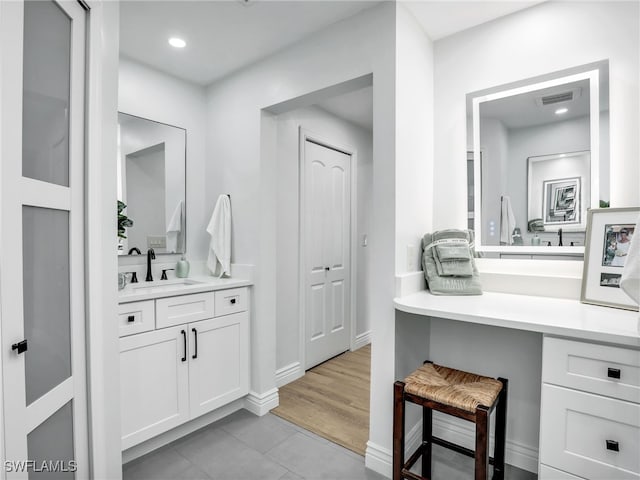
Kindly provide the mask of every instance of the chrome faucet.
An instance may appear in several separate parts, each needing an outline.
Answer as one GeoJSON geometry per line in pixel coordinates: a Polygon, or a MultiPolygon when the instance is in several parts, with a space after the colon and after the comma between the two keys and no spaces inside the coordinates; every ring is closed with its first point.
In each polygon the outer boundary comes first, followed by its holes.
{"type": "Polygon", "coordinates": [[[153,281],[151,265],[151,260],[156,258],[153,248],[149,248],[147,252],[147,272],[145,281],[149,282],[153,281]]]}
{"type": "Polygon", "coordinates": [[[562,235],[562,228],[559,228],[558,230],[559,242],[558,246],[563,246],[562,235]]]}

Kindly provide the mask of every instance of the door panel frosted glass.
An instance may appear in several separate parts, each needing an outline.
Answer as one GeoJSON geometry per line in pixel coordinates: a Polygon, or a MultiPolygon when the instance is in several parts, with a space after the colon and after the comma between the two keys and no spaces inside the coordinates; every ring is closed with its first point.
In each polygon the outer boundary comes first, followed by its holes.
{"type": "Polygon", "coordinates": [[[28,341],[28,350],[25,354],[26,397],[28,405],[71,376],[69,242],[69,212],[60,210],[23,206],[23,277],[24,323],[25,337],[28,341]]]}
{"type": "Polygon", "coordinates": [[[22,166],[23,176],[69,187],[69,118],[70,84],[71,20],[52,0],[36,1],[24,1],[23,107],[22,166]]]}
{"type": "Polygon", "coordinates": [[[73,470],[70,461],[74,460],[73,421],[73,411],[71,400],[27,435],[28,459],[35,461],[35,469],[29,469],[29,479],[75,479],[75,474],[68,470],[73,470]]]}

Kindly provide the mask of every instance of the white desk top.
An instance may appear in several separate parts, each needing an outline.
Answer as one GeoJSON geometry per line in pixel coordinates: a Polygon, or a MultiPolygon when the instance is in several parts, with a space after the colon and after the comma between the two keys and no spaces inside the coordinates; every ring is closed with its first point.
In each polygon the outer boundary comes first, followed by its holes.
{"type": "Polygon", "coordinates": [[[636,312],[599,306],[583,304],[576,300],[487,292],[479,296],[435,296],[424,290],[416,293],[394,299],[395,309],[409,313],[486,325],[516,329],[588,340],[640,347],[640,315],[636,312]]]}

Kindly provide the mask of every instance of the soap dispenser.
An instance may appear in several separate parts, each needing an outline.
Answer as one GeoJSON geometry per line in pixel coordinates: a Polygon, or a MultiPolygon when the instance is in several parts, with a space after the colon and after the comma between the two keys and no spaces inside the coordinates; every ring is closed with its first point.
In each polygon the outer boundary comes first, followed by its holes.
{"type": "Polygon", "coordinates": [[[186,259],[184,255],[183,255],[181,259],[177,262],[176,267],[176,277],[183,278],[187,278],[189,274],[190,266],[189,262],[186,259]]]}

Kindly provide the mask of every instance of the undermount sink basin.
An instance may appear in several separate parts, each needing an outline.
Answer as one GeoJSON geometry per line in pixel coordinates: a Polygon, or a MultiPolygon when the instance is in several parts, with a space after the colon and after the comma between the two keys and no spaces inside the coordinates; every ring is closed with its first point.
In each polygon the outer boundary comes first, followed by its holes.
{"type": "Polygon", "coordinates": [[[130,289],[135,292],[142,290],[152,290],[154,291],[171,290],[184,286],[198,285],[202,283],[194,280],[186,279],[175,279],[177,280],[172,280],[152,282],[148,282],[136,284],[130,284],[130,289]]]}

